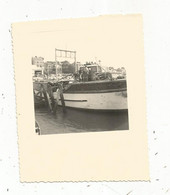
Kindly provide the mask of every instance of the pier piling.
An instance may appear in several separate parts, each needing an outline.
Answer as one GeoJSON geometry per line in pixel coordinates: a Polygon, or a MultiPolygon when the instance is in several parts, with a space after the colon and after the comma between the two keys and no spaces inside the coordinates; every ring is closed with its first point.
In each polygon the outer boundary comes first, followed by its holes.
{"type": "Polygon", "coordinates": [[[53,113],[55,114],[58,106],[58,102],[57,101],[54,97],[54,95],[53,93],[58,90],[61,102],[62,107],[64,112],[66,111],[65,108],[65,103],[63,93],[63,88],[62,83],[57,83],[57,84],[53,86],[50,84],[46,82],[43,83],[39,82],[35,82],[33,83],[34,97],[34,104],[37,105],[46,105],[47,109],[53,113]]]}
{"type": "Polygon", "coordinates": [[[59,84],[60,96],[62,106],[63,110],[63,112],[67,111],[65,109],[65,103],[63,93],[63,85],[61,84],[59,84]]]}

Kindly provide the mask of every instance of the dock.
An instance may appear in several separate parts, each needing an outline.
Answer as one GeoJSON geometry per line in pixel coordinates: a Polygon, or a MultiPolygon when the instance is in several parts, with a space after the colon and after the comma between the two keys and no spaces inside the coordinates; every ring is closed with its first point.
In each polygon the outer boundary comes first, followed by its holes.
{"type": "Polygon", "coordinates": [[[63,109],[64,112],[65,110],[65,103],[63,93],[63,88],[62,83],[58,82],[54,83],[46,82],[33,82],[33,87],[34,99],[34,103],[35,107],[38,106],[45,106],[49,112],[56,113],[56,110],[58,106],[58,100],[55,98],[53,93],[57,91],[58,95],[60,98],[63,109]]]}

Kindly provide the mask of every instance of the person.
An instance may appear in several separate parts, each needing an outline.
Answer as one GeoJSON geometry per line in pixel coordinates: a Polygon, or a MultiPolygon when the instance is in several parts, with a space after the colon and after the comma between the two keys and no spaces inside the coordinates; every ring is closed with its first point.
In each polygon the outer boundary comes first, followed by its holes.
{"type": "Polygon", "coordinates": [[[79,73],[79,81],[81,82],[83,79],[83,72],[80,68],[79,73]]]}
{"type": "Polygon", "coordinates": [[[89,70],[88,69],[86,65],[83,71],[82,76],[84,82],[88,81],[89,70]]]}
{"type": "Polygon", "coordinates": [[[72,76],[74,79],[74,81],[77,81],[79,77],[79,74],[75,72],[72,76]]]}
{"type": "Polygon", "coordinates": [[[92,72],[91,68],[88,68],[88,80],[91,81],[92,79],[92,72]]]}
{"type": "Polygon", "coordinates": [[[106,79],[111,80],[112,80],[112,74],[110,72],[106,72],[106,79]]]}
{"type": "Polygon", "coordinates": [[[93,69],[89,68],[89,81],[93,81],[97,80],[97,74],[93,71],[91,70],[93,69]]]}

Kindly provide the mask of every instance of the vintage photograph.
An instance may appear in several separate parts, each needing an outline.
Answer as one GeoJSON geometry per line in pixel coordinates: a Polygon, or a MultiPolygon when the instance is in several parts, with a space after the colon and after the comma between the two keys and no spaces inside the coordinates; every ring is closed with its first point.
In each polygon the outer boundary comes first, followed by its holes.
{"type": "Polygon", "coordinates": [[[34,182],[43,181],[47,182],[58,181],[123,181],[148,180],[149,176],[149,168],[147,158],[147,136],[145,94],[143,24],[141,15],[114,15],[89,18],[61,19],[46,21],[22,22],[13,24],[12,28],[16,91],[16,99],[18,130],[19,156],[20,162],[20,177],[22,182],[34,182]]]}
{"type": "MultiPolygon", "coordinates": [[[[85,132],[110,131],[117,130],[128,130],[128,108],[127,97],[128,99],[127,90],[126,69],[120,64],[115,64],[113,59],[115,54],[111,52],[103,58],[100,54],[101,53],[93,52],[89,57],[88,52],[84,52],[81,47],[75,45],[74,50],[57,48],[57,43],[55,48],[51,48],[53,58],[49,59],[46,53],[40,56],[38,51],[30,60],[31,62],[33,86],[34,98],[35,122],[35,132],[40,135],[49,134],[55,134],[85,132]]],[[[101,52],[107,51],[107,45],[102,46],[101,52]]],[[[92,41],[89,46],[95,50],[95,48],[92,41]]],[[[69,32],[65,32],[69,37],[69,32]]],[[[69,46],[69,41],[65,44],[69,46]]],[[[55,32],[56,37],[58,33],[59,32],[55,32]]],[[[46,50],[47,54],[50,51],[46,50]]],[[[102,40],[104,37],[100,37],[102,40]]]]}

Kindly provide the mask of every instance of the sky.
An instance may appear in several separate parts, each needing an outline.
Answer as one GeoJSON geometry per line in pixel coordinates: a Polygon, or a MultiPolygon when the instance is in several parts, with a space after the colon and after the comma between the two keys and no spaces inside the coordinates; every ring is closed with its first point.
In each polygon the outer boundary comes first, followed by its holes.
{"type": "Polygon", "coordinates": [[[101,17],[89,19],[77,19],[55,20],[50,22],[48,21],[42,22],[24,23],[25,27],[23,29],[23,42],[25,35],[27,38],[27,42],[31,43],[31,54],[30,58],[34,56],[38,56],[44,57],[44,61],[55,61],[55,48],[62,49],[66,49],[76,51],[76,61],[83,63],[87,61],[96,61],[100,60],[102,66],[122,67],[126,67],[126,63],[130,58],[132,59],[134,55],[138,55],[138,52],[141,48],[141,39],[143,42],[142,36],[141,38],[140,24],[137,23],[135,17],[125,17],[109,17],[105,18],[101,17]]]}

